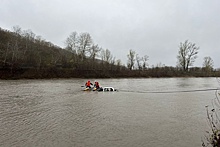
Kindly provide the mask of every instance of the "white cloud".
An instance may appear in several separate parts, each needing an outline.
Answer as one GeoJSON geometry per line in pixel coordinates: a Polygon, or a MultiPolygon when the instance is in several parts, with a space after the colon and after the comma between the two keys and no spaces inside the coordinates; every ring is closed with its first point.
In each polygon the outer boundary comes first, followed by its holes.
{"type": "Polygon", "coordinates": [[[106,0],[48,0],[2,0],[0,7],[0,27],[8,29],[15,25],[20,25],[24,29],[30,29],[37,34],[57,45],[64,46],[63,42],[70,33],[74,31],[81,32],[86,32],[90,33],[96,43],[104,48],[108,48],[117,59],[119,58],[126,64],[128,49],[133,49],[140,55],[148,55],[150,64],[156,65],[158,63],[175,66],[179,43],[188,40],[200,46],[199,57],[196,61],[195,66],[202,66],[203,56],[208,56],[212,57],[215,63],[215,67],[220,67],[220,60],[218,56],[220,53],[219,45],[220,39],[220,20],[218,16],[220,12],[219,7],[220,1],[216,0],[209,1],[207,0],[196,0],[192,1],[186,0],[157,0],[153,1],[149,0],[116,0],[114,1],[106,0]]]}

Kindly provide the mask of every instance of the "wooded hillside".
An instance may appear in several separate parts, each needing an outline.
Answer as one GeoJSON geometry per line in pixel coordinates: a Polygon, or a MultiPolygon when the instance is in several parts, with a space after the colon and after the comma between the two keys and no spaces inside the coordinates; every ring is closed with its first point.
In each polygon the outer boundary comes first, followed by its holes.
{"type": "MultiPolygon", "coordinates": [[[[219,70],[215,70],[206,72],[203,68],[191,68],[188,73],[176,67],[158,66],[150,68],[138,68],[132,70],[124,66],[122,66],[120,60],[115,61],[115,59],[111,54],[110,50],[100,50],[103,57],[97,59],[95,55],[98,45],[94,45],[94,44],[89,47],[90,55],[86,55],[85,50],[81,49],[79,53],[75,52],[72,48],[69,43],[65,49],[45,40],[40,36],[35,35],[31,30],[21,30],[21,28],[17,26],[13,27],[13,32],[0,28],[0,79],[9,79],[32,78],[90,78],[127,77],[168,77],[191,76],[220,76],[219,70]]],[[[82,40],[87,34],[83,33],[79,36],[82,40]]]]}
{"type": "Polygon", "coordinates": [[[103,77],[110,77],[114,72],[114,74],[122,68],[127,69],[122,66],[117,66],[112,63],[107,62],[102,60],[93,59],[88,57],[82,60],[81,56],[68,50],[62,48],[44,40],[40,36],[36,36],[31,30],[23,31],[18,27],[14,27],[14,33],[7,30],[0,29],[0,78],[56,78],[81,77],[85,77],[89,76],[96,77],[94,76],[103,77]]]}

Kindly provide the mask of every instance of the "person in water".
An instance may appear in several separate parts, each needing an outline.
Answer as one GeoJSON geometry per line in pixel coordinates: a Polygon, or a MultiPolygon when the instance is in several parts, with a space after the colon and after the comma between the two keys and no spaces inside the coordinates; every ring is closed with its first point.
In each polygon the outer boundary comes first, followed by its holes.
{"type": "Polygon", "coordinates": [[[99,82],[95,81],[94,87],[97,89],[101,88],[100,87],[99,82]]]}
{"type": "Polygon", "coordinates": [[[99,82],[95,81],[94,88],[95,86],[96,91],[103,91],[103,89],[104,88],[100,87],[99,82]]]}
{"type": "Polygon", "coordinates": [[[85,85],[87,89],[88,88],[91,88],[91,85],[94,85],[89,81],[91,80],[88,80],[85,85]]]}

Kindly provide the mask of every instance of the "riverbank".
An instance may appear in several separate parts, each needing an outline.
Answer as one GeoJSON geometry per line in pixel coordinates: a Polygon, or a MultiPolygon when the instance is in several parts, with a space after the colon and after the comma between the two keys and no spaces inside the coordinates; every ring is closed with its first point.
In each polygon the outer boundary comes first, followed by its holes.
{"type": "Polygon", "coordinates": [[[150,78],[171,77],[220,77],[220,71],[214,71],[209,73],[203,72],[183,72],[159,70],[158,71],[152,70],[151,69],[143,71],[135,70],[129,71],[131,70],[122,70],[124,71],[116,70],[107,70],[109,71],[103,70],[76,70],[72,69],[54,68],[44,68],[40,69],[32,68],[27,68],[13,69],[13,70],[6,68],[2,69],[0,69],[0,79],[41,79],[62,78],[140,78],[150,78]]]}

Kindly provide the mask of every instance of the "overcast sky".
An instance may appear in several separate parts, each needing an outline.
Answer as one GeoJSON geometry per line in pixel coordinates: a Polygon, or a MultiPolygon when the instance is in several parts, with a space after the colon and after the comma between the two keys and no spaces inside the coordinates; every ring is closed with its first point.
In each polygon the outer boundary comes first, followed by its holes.
{"type": "Polygon", "coordinates": [[[41,35],[44,39],[64,48],[64,42],[71,32],[75,31],[79,33],[86,32],[90,33],[95,43],[105,49],[109,49],[116,59],[121,59],[124,65],[126,64],[128,51],[131,49],[141,56],[148,55],[150,66],[159,64],[160,63],[169,66],[176,66],[177,58],[180,42],[187,40],[197,45],[200,49],[194,66],[202,67],[204,57],[209,56],[213,59],[215,68],[220,68],[220,0],[0,0],[0,28],[11,30],[13,26],[18,25],[24,30],[31,29],[37,35],[41,35]]]}

